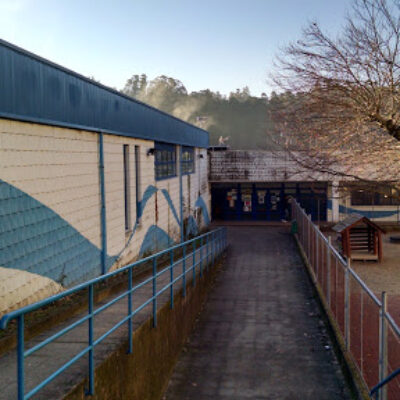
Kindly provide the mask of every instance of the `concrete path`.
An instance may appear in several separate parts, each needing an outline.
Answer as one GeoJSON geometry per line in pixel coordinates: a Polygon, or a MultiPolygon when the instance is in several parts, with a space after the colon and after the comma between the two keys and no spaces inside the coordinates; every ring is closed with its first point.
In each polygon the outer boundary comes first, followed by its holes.
{"type": "Polygon", "coordinates": [[[304,268],[293,239],[286,228],[254,226],[229,227],[228,235],[230,244],[227,261],[220,274],[196,328],[179,360],[164,398],[170,400],[242,399],[335,400],[351,399],[328,338],[304,268]]]}

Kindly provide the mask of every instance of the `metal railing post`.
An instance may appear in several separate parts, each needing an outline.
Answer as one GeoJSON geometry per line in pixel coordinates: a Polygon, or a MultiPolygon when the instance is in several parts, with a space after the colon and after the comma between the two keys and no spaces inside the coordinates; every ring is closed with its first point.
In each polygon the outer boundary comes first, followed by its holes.
{"type": "Polygon", "coordinates": [[[128,353],[131,354],[133,350],[132,346],[133,346],[132,340],[133,338],[132,314],[133,310],[132,301],[132,268],[129,268],[128,275],[128,317],[129,315],[128,324],[128,353]]]}
{"type": "Polygon", "coordinates": [[[200,239],[200,277],[204,276],[203,275],[202,267],[203,257],[203,235],[200,239]]]}
{"type": "MultiPolygon", "coordinates": [[[[382,292],[381,297],[381,306],[379,312],[379,318],[380,322],[379,327],[379,382],[383,381],[387,375],[387,335],[386,320],[387,302],[387,297],[386,292],[382,292]]],[[[387,384],[379,389],[379,400],[387,400],[387,384]]]]}
{"type": "Polygon", "coordinates": [[[183,246],[183,250],[182,269],[182,293],[183,297],[186,297],[186,244],[184,244],[183,246]]]}
{"type": "Polygon", "coordinates": [[[350,346],[350,275],[349,271],[350,265],[350,261],[348,258],[347,263],[345,270],[345,298],[344,305],[345,311],[344,309],[345,325],[345,340],[346,350],[348,350],[349,352],[350,346]]]}
{"type": "Polygon", "coordinates": [[[89,387],[87,393],[89,395],[94,395],[94,348],[93,344],[94,340],[94,323],[93,319],[94,297],[94,288],[92,283],[89,287],[89,297],[88,301],[89,305],[88,311],[89,313],[88,325],[89,347],[90,347],[89,354],[89,387]]]}
{"type": "Polygon", "coordinates": [[[331,291],[330,289],[331,279],[331,238],[332,237],[328,236],[327,251],[326,256],[327,254],[326,266],[327,264],[327,275],[326,280],[327,294],[326,292],[327,299],[327,303],[329,307],[330,310],[331,308],[331,291]]]}
{"type": "Polygon", "coordinates": [[[153,302],[152,300],[153,308],[153,327],[157,327],[157,296],[156,298],[157,292],[157,257],[154,257],[153,260],[153,302]]]}
{"type": "Polygon", "coordinates": [[[195,240],[191,243],[193,243],[192,248],[193,253],[192,262],[192,269],[193,273],[192,284],[194,288],[196,284],[196,240],[195,240]]]}
{"type": "Polygon", "coordinates": [[[25,397],[24,378],[24,324],[24,314],[18,316],[18,328],[17,359],[17,365],[18,387],[18,400],[24,400],[25,397]]]}
{"type": "Polygon", "coordinates": [[[174,259],[173,250],[171,250],[170,253],[170,308],[173,309],[174,307],[174,286],[173,288],[174,272],[173,270],[174,266],[174,259]]]}

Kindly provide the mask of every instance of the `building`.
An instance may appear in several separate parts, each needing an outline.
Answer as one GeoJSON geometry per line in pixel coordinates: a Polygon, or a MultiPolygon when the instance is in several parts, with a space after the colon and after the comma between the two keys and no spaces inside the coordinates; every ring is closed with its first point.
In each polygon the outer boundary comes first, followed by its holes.
{"type": "MultiPolygon", "coordinates": [[[[249,220],[280,221],[290,218],[288,202],[290,197],[294,197],[311,216],[313,220],[335,222],[342,220],[352,213],[358,213],[371,219],[382,222],[400,223],[400,203],[391,186],[382,181],[377,180],[374,184],[363,185],[349,178],[338,177],[309,170],[301,167],[286,152],[231,150],[223,149],[212,149],[209,153],[210,172],[209,176],[212,196],[212,217],[216,219],[245,221],[249,220]]],[[[386,173],[386,179],[399,181],[400,172],[399,165],[386,173]]]]}
{"type": "Polygon", "coordinates": [[[207,149],[209,141],[207,132],[10,44],[0,40],[0,313],[16,308],[112,270],[147,254],[163,248],[196,233],[209,223],[209,209],[210,197],[207,178],[207,149]]]}

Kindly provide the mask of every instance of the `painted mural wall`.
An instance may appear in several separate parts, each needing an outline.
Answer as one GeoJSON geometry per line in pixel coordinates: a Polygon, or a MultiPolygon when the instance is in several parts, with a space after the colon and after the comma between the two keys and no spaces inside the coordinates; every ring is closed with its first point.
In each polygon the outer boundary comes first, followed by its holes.
{"type": "MultiPolygon", "coordinates": [[[[99,166],[99,133],[10,120],[0,118],[0,315],[102,274],[101,188],[99,166]]],[[[154,156],[146,154],[154,145],[153,141],[103,134],[106,240],[105,266],[107,271],[118,268],[142,256],[166,247],[180,240],[180,194],[178,177],[156,182],[154,174],[154,156]],[[129,145],[129,227],[125,230],[124,163],[123,145],[129,145]],[[139,153],[139,199],[136,199],[135,145],[139,153]]],[[[210,208],[210,197],[207,179],[207,154],[205,149],[195,149],[195,173],[183,176],[183,206],[186,235],[195,234],[209,223],[210,208]]]]}
{"type": "Polygon", "coordinates": [[[343,193],[339,201],[339,206],[340,220],[346,219],[348,215],[352,213],[357,213],[363,215],[372,220],[381,222],[400,223],[400,210],[399,206],[393,205],[383,205],[369,206],[351,205],[351,197],[343,193]]]}

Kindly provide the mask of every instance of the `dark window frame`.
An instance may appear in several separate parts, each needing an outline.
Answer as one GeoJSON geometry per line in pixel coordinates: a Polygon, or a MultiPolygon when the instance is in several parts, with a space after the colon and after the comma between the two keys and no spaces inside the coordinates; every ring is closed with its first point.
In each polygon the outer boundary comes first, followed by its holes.
{"type": "Polygon", "coordinates": [[[400,199],[393,197],[392,188],[388,185],[378,185],[380,186],[373,187],[363,186],[353,187],[350,189],[351,197],[351,206],[396,206],[400,205],[400,199]]]}
{"type": "Polygon", "coordinates": [[[157,142],[155,144],[154,167],[155,165],[155,180],[158,181],[172,178],[177,176],[177,167],[176,146],[172,144],[168,144],[157,142]]]}
{"type": "Polygon", "coordinates": [[[193,147],[186,146],[182,146],[181,151],[181,167],[182,175],[187,175],[195,173],[195,152],[193,147]]]}
{"type": "Polygon", "coordinates": [[[140,171],[141,173],[140,162],[140,146],[136,145],[135,144],[134,150],[135,148],[135,154],[134,152],[135,158],[135,194],[136,200],[135,198],[136,204],[136,222],[140,224],[141,214],[141,201],[140,197],[141,185],[141,176],[140,171]]]}
{"type": "Polygon", "coordinates": [[[125,231],[128,232],[131,230],[131,204],[130,181],[130,173],[129,169],[130,165],[129,156],[129,145],[125,144],[123,146],[123,172],[124,194],[124,211],[125,231]]]}

